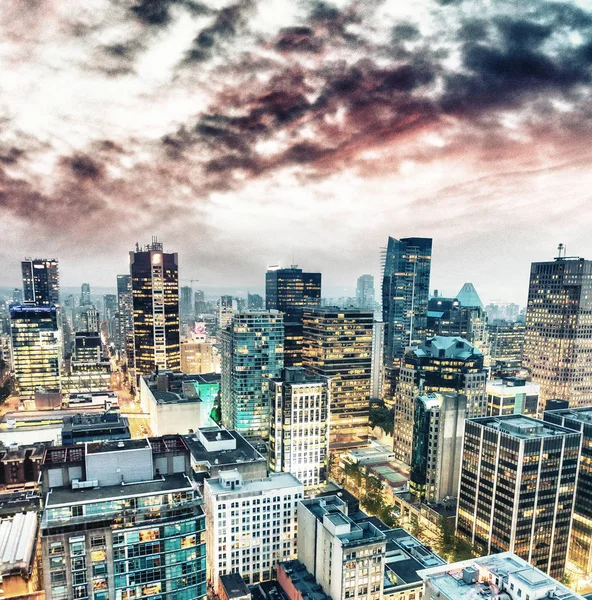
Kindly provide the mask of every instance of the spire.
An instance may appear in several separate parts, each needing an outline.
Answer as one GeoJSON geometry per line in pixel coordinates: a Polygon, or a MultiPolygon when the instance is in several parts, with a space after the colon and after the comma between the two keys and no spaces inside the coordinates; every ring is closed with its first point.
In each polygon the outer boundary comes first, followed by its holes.
{"type": "Polygon", "coordinates": [[[465,283],[459,292],[456,297],[460,301],[461,306],[466,307],[476,307],[483,308],[483,305],[479,296],[473,284],[471,283],[465,283]]]}

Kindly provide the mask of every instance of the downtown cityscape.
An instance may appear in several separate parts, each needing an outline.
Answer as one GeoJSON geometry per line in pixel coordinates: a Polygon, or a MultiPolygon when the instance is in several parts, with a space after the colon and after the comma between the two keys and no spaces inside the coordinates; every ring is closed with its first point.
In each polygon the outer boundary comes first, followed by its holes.
{"type": "Polygon", "coordinates": [[[1,0],[0,10],[0,600],[592,600],[592,0],[209,0],[1,0]]]}

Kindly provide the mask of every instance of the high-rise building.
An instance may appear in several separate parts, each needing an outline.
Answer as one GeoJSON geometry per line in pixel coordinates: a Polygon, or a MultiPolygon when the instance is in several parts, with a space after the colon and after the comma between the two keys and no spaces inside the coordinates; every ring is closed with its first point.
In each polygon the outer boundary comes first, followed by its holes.
{"type": "Polygon", "coordinates": [[[398,459],[409,465],[411,460],[415,398],[422,394],[450,392],[463,394],[467,401],[467,417],[485,416],[487,407],[486,398],[486,388],[487,372],[483,364],[483,353],[466,340],[458,337],[442,337],[438,336],[427,340],[406,354],[401,368],[395,406],[394,452],[398,459]]]}
{"type": "Polygon", "coordinates": [[[227,428],[236,430],[243,435],[267,437],[269,432],[270,405],[269,384],[271,379],[279,376],[284,366],[284,337],[283,314],[277,311],[248,311],[241,313],[234,313],[229,328],[221,332],[222,348],[221,397],[222,421],[227,428]]]}
{"type": "Polygon", "coordinates": [[[183,319],[187,319],[191,317],[193,313],[194,306],[193,299],[193,289],[189,286],[183,286],[180,290],[181,294],[180,299],[180,309],[181,315],[183,319]]]}
{"type": "Polygon", "coordinates": [[[483,309],[483,305],[481,300],[473,284],[471,283],[465,283],[461,289],[458,293],[456,297],[462,306],[467,307],[474,307],[483,309]]]}
{"type": "Polygon", "coordinates": [[[55,600],[90,598],[97,600],[143,598],[206,599],[205,518],[202,508],[203,501],[188,475],[191,471],[189,452],[180,435],[157,438],[100,442],[49,448],[44,456],[42,487],[44,495],[41,543],[46,597],[55,600]]]}
{"type": "Polygon", "coordinates": [[[496,321],[488,325],[488,335],[490,347],[490,354],[492,363],[501,363],[517,368],[522,367],[525,335],[525,327],[524,323],[512,323],[505,321],[496,321]]]}
{"type": "Polygon", "coordinates": [[[540,399],[542,404],[553,398],[567,399],[572,407],[592,405],[592,261],[583,259],[560,256],[553,261],[532,263],[527,307],[524,355],[524,365],[530,372],[532,380],[541,386],[540,399]]]}
{"type": "Polygon", "coordinates": [[[178,257],[176,253],[164,253],[162,244],[155,240],[141,250],[138,246],[135,252],[130,252],[130,267],[133,297],[133,318],[135,353],[135,364],[136,376],[145,375],[156,369],[180,370],[179,296],[178,277],[178,257]]]}
{"type": "Polygon", "coordinates": [[[556,598],[563,600],[584,600],[584,598],[567,587],[511,552],[501,553],[425,569],[417,573],[424,583],[422,598],[448,600],[467,600],[467,598],[505,598],[509,600],[538,600],[556,598]]]}
{"type": "Polygon", "coordinates": [[[203,290],[196,290],[194,294],[194,311],[196,315],[201,315],[207,312],[207,306],[205,300],[205,295],[203,290]]]}
{"type": "Polygon", "coordinates": [[[372,374],[371,397],[380,400],[383,396],[384,372],[384,323],[381,321],[374,321],[373,328],[372,355],[372,374]]]}
{"type": "Polygon", "coordinates": [[[229,295],[223,295],[220,299],[218,303],[217,317],[218,327],[223,330],[225,330],[231,325],[233,312],[233,297],[229,295]]]}
{"type": "Polygon", "coordinates": [[[584,573],[592,573],[592,407],[545,411],[544,420],[582,433],[582,446],[577,485],[573,519],[569,547],[569,559],[582,569],[584,573]]]}
{"type": "Polygon", "coordinates": [[[451,393],[420,395],[415,402],[415,408],[410,479],[410,491],[422,501],[439,503],[447,498],[457,497],[464,424],[466,413],[466,398],[463,394],[451,393]]]}
{"type": "Polygon", "coordinates": [[[58,262],[56,259],[34,259],[26,258],[22,263],[22,269],[24,300],[27,303],[33,303],[39,306],[59,306],[60,302],[59,297],[59,285],[58,262]]]}
{"type": "Polygon", "coordinates": [[[382,301],[383,321],[385,325],[384,359],[385,365],[385,376],[389,383],[389,392],[386,397],[392,403],[401,365],[406,349],[423,341],[426,337],[432,246],[432,240],[428,238],[404,238],[400,240],[389,237],[384,262],[382,290],[382,301]]]}
{"type": "Polygon", "coordinates": [[[198,342],[186,341],[181,343],[181,372],[187,374],[193,374],[210,373],[215,371],[214,350],[213,344],[206,342],[198,342]]]}
{"type": "Polygon", "coordinates": [[[19,288],[14,288],[12,294],[12,302],[16,304],[21,304],[23,301],[23,290],[19,288]]]}
{"type": "Polygon", "coordinates": [[[207,576],[216,591],[220,593],[220,576],[239,571],[247,583],[257,583],[275,578],[276,565],[283,560],[296,559],[297,529],[297,506],[303,495],[303,485],[291,473],[278,473],[262,479],[245,480],[237,470],[228,470],[219,473],[218,479],[206,479],[204,487],[207,541],[207,576]]]}
{"type": "Polygon", "coordinates": [[[513,552],[539,569],[558,579],[563,576],[566,560],[574,506],[576,479],[580,453],[581,433],[523,415],[502,416],[468,419],[465,424],[457,514],[457,534],[477,548],[478,553],[513,552]]]}
{"type": "Polygon", "coordinates": [[[62,349],[58,326],[58,309],[54,306],[39,306],[23,304],[10,306],[12,353],[11,360],[17,383],[21,400],[32,400],[35,395],[35,388],[42,387],[49,390],[60,389],[60,368],[62,349]]]}
{"type": "Polygon", "coordinates": [[[325,377],[307,373],[305,368],[284,368],[281,378],[270,380],[271,411],[270,426],[270,467],[276,472],[290,472],[303,484],[306,491],[317,489],[326,483],[328,475],[329,435],[330,380],[325,377]]]}
{"type": "Polygon", "coordinates": [[[88,306],[92,305],[90,283],[82,283],[81,287],[80,306],[88,306]]]}
{"type": "Polygon", "coordinates": [[[265,308],[264,304],[264,300],[262,296],[258,294],[254,294],[248,293],[247,302],[247,308],[250,310],[262,310],[265,308]]]}
{"type": "Polygon", "coordinates": [[[78,331],[85,332],[99,332],[99,311],[92,306],[87,306],[80,314],[80,323],[78,331]]]}
{"type": "Polygon", "coordinates": [[[133,365],[133,334],[134,324],[133,301],[132,284],[131,275],[123,274],[117,276],[118,329],[118,348],[122,351],[126,351],[128,358],[128,364],[133,365]]]}
{"type": "Polygon", "coordinates": [[[361,513],[367,519],[358,521],[349,516],[347,504],[336,495],[303,500],[298,506],[298,559],[315,578],[317,582],[332,600],[342,600],[356,598],[362,600],[376,600],[383,597],[383,586],[385,578],[385,558],[387,542],[387,536],[378,525],[361,513]]]}
{"type": "Polygon", "coordinates": [[[346,449],[365,445],[368,439],[369,429],[369,402],[371,393],[372,373],[372,349],[374,318],[373,312],[359,309],[344,309],[332,307],[305,309],[303,318],[304,328],[304,347],[303,366],[318,374],[331,378],[330,437],[331,450],[346,449]]]}
{"type": "Polygon", "coordinates": [[[356,304],[358,308],[367,309],[374,309],[375,298],[374,277],[369,274],[365,274],[358,277],[356,291],[356,304]]]}
{"type": "Polygon", "coordinates": [[[319,305],[321,296],[321,273],[307,273],[296,267],[271,269],[266,272],[266,308],[280,311],[286,313],[289,317],[300,315],[303,308],[319,305]]]}
{"type": "Polygon", "coordinates": [[[492,379],[488,380],[486,385],[487,399],[487,415],[492,416],[512,414],[524,414],[536,417],[538,410],[540,388],[537,384],[527,381],[523,378],[513,377],[508,377],[501,379],[492,379]]]}

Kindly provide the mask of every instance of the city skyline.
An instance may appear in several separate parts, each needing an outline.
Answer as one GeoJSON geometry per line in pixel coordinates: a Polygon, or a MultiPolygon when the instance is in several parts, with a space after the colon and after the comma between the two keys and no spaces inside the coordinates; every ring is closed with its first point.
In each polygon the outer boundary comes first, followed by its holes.
{"type": "Polygon", "coordinates": [[[591,256],[589,201],[591,151],[587,142],[592,122],[586,100],[590,90],[589,48],[592,37],[591,1],[525,3],[427,0],[416,3],[289,0],[205,2],[136,0],[119,6],[108,0],[87,3],[27,5],[9,0],[0,9],[3,38],[8,41],[0,57],[4,79],[0,146],[1,286],[18,284],[18,261],[27,256],[57,256],[62,266],[63,286],[86,281],[88,272],[98,273],[92,285],[108,285],[121,272],[132,244],[154,234],[180,254],[182,276],[216,284],[231,280],[239,288],[255,283],[269,264],[295,262],[307,269],[323,272],[327,287],[353,286],[359,273],[378,274],[378,254],[388,237],[427,236],[434,238],[433,287],[454,289],[471,280],[485,300],[500,297],[523,304],[530,262],[552,258],[559,241],[567,245],[569,255],[591,256]]]}

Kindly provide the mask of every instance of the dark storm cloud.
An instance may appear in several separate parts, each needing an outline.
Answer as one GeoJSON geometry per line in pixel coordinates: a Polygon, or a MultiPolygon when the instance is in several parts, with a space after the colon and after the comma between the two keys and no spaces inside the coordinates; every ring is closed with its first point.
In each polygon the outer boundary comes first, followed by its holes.
{"type": "Polygon", "coordinates": [[[12,147],[5,149],[0,148],[0,163],[7,165],[14,165],[25,155],[25,151],[19,148],[12,146],[12,147]]]}
{"type": "Polygon", "coordinates": [[[94,159],[87,155],[82,153],[78,153],[70,157],[64,158],[61,163],[72,172],[71,173],[79,180],[91,180],[95,181],[103,177],[104,173],[104,167],[94,159]]]}

